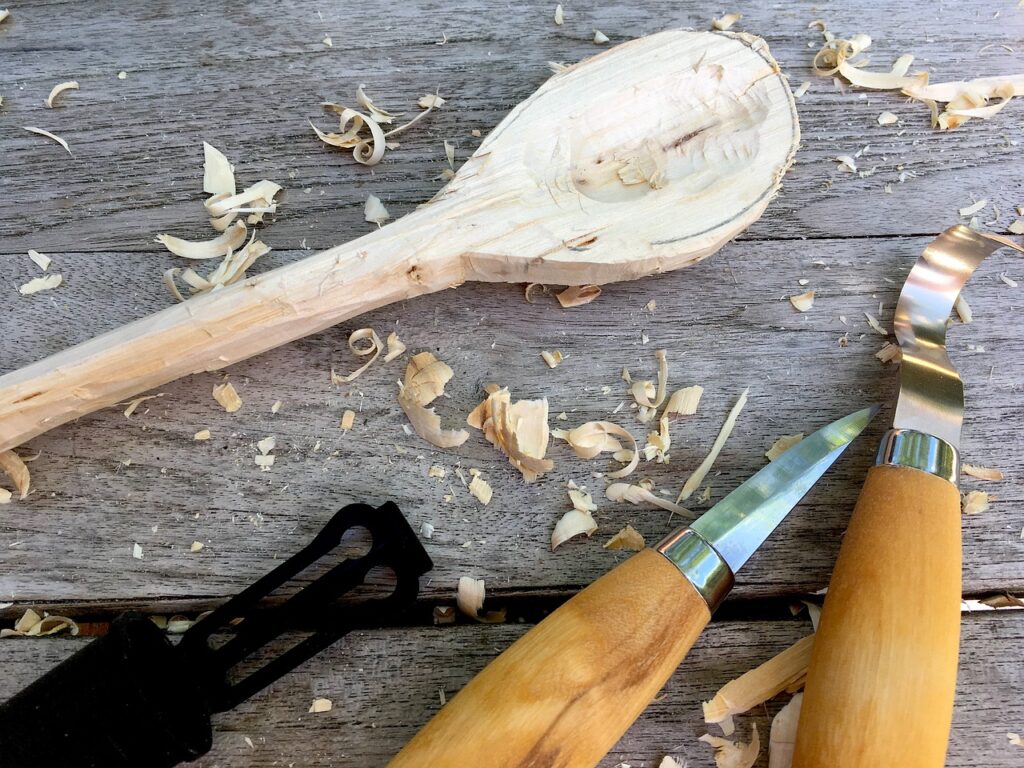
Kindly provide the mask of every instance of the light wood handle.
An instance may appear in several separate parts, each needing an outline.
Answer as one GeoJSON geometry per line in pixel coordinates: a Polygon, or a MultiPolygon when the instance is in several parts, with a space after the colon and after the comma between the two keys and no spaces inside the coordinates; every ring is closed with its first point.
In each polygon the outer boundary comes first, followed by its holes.
{"type": "Polygon", "coordinates": [[[869,473],[843,542],[828,591],[814,645],[798,729],[793,768],[875,768],[882,765],[903,768],[941,768],[944,762],[952,715],[958,656],[961,588],[961,528],[959,495],[952,483],[917,469],[876,465],[869,473]]]}
{"type": "Polygon", "coordinates": [[[506,650],[462,689],[390,763],[390,768],[465,768],[476,766],[491,768],[588,768],[596,765],[650,702],[682,660],[711,617],[707,605],[678,569],[657,551],[644,549],[572,598],[506,650]]]}

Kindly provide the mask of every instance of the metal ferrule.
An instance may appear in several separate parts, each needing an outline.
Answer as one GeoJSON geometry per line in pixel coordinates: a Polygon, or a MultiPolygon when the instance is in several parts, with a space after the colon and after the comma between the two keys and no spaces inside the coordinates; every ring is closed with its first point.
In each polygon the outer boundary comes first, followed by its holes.
{"type": "Polygon", "coordinates": [[[671,533],[654,548],[673,563],[694,587],[707,604],[711,613],[715,610],[733,586],[734,574],[724,559],[697,531],[684,526],[671,533]]]}
{"type": "Polygon", "coordinates": [[[913,430],[893,429],[886,433],[879,448],[876,459],[876,465],[890,465],[914,468],[930,473],[958,485],[960,472],[960,458],[956,448],[942,439],[929,434],[913,430]]]}

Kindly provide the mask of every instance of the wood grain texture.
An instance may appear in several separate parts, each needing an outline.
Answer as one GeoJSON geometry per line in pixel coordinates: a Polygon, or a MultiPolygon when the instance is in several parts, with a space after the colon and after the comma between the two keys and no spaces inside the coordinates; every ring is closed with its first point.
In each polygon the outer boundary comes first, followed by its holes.
{"type": "Polygon", "coordinates": [[[427,765],[442,768],[479,765],[507,768],[538,766],[569,768],[597,765],[661,689],[711,619],[707,604],[671,561],[652,549],[641,551],[570,599],[487,666],[389,763],[390,768],[416,768],[427,765]]]}
{"type": "MultiPolygon", "coordinates": [[[[213,751],[195,766],[263,768],[293,764],[307,768],[382,768],[441,707],[440,690],[449,701],[483,667],[528,630],[529,626],[478,625],[431,628],[356,632],[236,710],[217,716],[213,751]],[[330,713],[315,715],[306,713],[314,697],[329,697],[335,705],[330,713]]],[[[714,768],[711,750],[696,739],[706,731],[699,704],[737,674],[758,665],[810,632],[810,624],[803,621],[712,622],[657,698],[601,763],[601,768],[616,768],[621,763],[652,768],[668,753],[693,768],[714,768]]],[[[947,768],[1019,765],[1018,747],[1009,746],[1006,731],[1019,731],[1022,714],[1016,705],[1024,678],[1024,632],[1016,611],[965,615],[958,692],[947,768]]],[[[0,698],[6,697],[89,641],[82,639],[2,640],[5,682],[0,698]]],[[[783,695],[737,719],[738,735],[747,739],[755,722],[765,745],[771,718],[789,698],[783,695]]],[[[764,749],[756,768],[767,768],[764,749]]]]}
{"type": "Polygon", "coordinates": [[[960,622],[960,499],[955,485],[917,469],[889,466],[871,467],[840,551],[815,640],[797,736],[794,768],[851,768],[888,763],[913,768],[943,768],[955,690],[960,622]]]}

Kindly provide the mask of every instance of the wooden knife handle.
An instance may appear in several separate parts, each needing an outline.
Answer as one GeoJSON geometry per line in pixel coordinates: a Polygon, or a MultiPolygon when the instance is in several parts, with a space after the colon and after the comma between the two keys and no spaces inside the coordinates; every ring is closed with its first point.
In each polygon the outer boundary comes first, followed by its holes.
{"type": "Polygon", "coordinates": [[[961,595],[961,519],[959,493],[952,483],[920,470],[886,465],[872,467],[857,504],[833,574],[815,640],[797,734],[794,768],[864,768],[888,765],[903,768],[943,768],[951,722],[957,670],[961,595]]]}
{"type": "Polygon", "coordinates": [[[705,601],[672,562],[651,548],[638,553],[576,595],[511,646],[464,687],[389,764],[390,768],[467,768],[474,765],[492,768],[584,768],[596,765],[646,707],[685,656],[711,617],[705,601]]]}

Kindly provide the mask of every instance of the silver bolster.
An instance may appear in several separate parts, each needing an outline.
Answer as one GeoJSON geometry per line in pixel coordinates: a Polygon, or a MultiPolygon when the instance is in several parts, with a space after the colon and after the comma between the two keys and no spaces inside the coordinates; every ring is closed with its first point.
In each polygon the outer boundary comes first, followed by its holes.
{"type": "Polygon", "coordinates": [[[915,468],[943,478],[955,485],[959,484],[960,460],[957,449],[947,442],[935,436],[914,430],[900,429],[892,429],[886,433],[879,448],[876,460],[876,465],[891,465],[915,468]]]}
{"type": "Polygon", "coordinates": [[[729,566],[719,553],[697,531],[684,526],[671,533],[654,548],[673,563],[694,587],[708,605],[710,611],[714,611],[733,586],[734,576],[729,566]]]}

